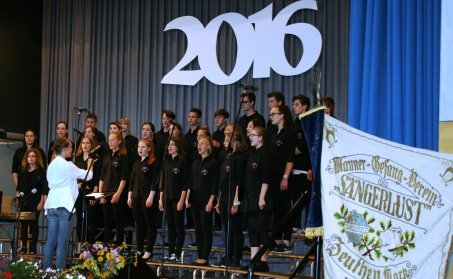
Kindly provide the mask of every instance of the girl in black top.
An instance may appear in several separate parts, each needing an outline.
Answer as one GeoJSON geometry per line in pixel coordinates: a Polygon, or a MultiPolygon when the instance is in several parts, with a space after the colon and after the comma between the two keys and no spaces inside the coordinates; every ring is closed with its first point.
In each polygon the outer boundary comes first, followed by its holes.
{"type": "MultiPolygon", "coordinates": [[[[79,195],[76,201],[77,229],[77,236],[80,241],[87,241],[90,243],[94,243],[96,234],[98,213],[102,208],[97,204],[95,200],[89,200],[85,199],[86,205],[86,220],[83,220],[83,198],[84,200],[82,185],[82,180],[78,180],[79,195]],[[86,228],[86,232],[81,230],[86,228]],[[81,222],[87,222],[84,224],[81,222]]],[[[87,137],[83,137],[79,146],[76,152],[75,163],[76,166],[83,169],[88,169],[88,160],[90,156],[90,152],[95,148],[95,144],[92,138],[87,137]]],[[[101,162],[95,160],[91,169],[93,170],[93,176],[91,180],[84,182],[85,188],[85,195],[94,192],[98,192],[99,186],[99,178],[101,170],[101,162]]]]}
{"type": "MultiPolygon", "coordinates": [[[[288,180],[292,170],[293,166],[295,152],[294,139],[294,134],[292,128],[293,122],[290,109],[287,106],[284,105],[271,108],[270,116],[272,123],[277,128],[275,133],[272,134],[269,145],[269,149],[273,166],[271,170],[272,176],[272,180],[270,186],[274,203],[280,206],[274,207],[273,226],[275,229],[291,208],[291,196],[288,187],[288,180]]],[[[282,240],[276,239],[275,251],[280,252],[291,252],[290,242],[292,231],[292,224],[288,224],[284,230],[282,236],[282,240]]]]}
{"type": "Polygon", "coordinates": [[[185,202],[189,180],[189,171],[185,156],[183,140],[181,137],[172,137],[169,143],[168,148],[169,157],[167,158],[166,163],[163,167],[162,185],[159,202],[159,207],[162,212],[165,208],[165,212],[168,228],[169,257],[168,255],[164,260],[176,262],[180,261],[180,258],[185,236],[184,223],[184,214],[185,202]]]}
{"type": "MultiPolygon", "coordinates": [[[[44,151],[38,146],[36,133],[32,130],[27,130],[24,135],[23,146],[17,149],[14,154],[12,165],[12,173],[13,181],[17,189],[18,183],[18,178],[19,174],[22,170],[21,171],[21,166],[24,155],[27,150],[31,148],[35,148],[40,153],[41,157],[45,160],[46,157],[44,151]]],[[[43,167],[45,171],[47,165],[43,160],[43,167]]]]}
{"type": "Polygon", "coordinates": [[[112,233],[113,223],[115,223],[116,229],[116,242],[121,244],[124,240],[124,230],[127,213],[126,209],[127,199],[127,190],[125,190],[127,181],[129,174],[129,164],[126,150],[124,146],[122,135],[119,133],[111,133],[108,138],[109,152],[104,156],[102,169],[99,184],[99,191],[105,193],[114,195],[109,195],[100,199],[100,203],[103,205],[104,221],[104,237],[106,242],[112,241],[112,233]]]}
{"type": "MultiPolygon", "coordinates": [[[[68,126],[67,122],[63,121],[59,121],[56,126],[56,130],[57,138],[63,137],[68,138],[68,126]]],[[[47,163],[49,164],[56,155],[54,152],[53,147],[55,141],[52,141],[49,145],[47,156],[47,163]]]]}
{"type": "Polygon", "coordinates": [[[32,221],[21,221],[21,237],[22,245],[21,252],[27,252],[27,247],[28,231],[30,227],[32,237],[32,241],[28,251],[29,253],[36,254],[37,250],[36,249],[39,233],[39,216],[44,202],[41,196],[47,189],[47,185],[46,174],[43,168],[44,159],[38,150],[30,147],[25,153],[21,165],[22,170],[19,174],[18,179],[18,184],[16,196],[20,197],[19,200],[20,211],[24,212],[26,211],[35,213],[35,219],[32,221]],[[41,209],[37,208],[41,202],[41,209]]]}
{"type": "Polygon", "coordinates": [[[228,146],[231,142],[233,146],[233,150],[224,157],[220,167],[219,189],[220,188],[219,206],[216,208],[220,214],[222,222],[223,230],[225,233],[225,244],[228,244],[228,253],[225,259],[221,261],[220,266],[227,265],[229,266],[240,267],[240,261],[242,257],[244,238],[242,230],[242,216],[238,209],[240,204],[239,193],[243,189],[245,172],[245,152],[247,149],[247,144],[240,128],[234,132],[234,136],[225,134],[225,146],[228,146]]]}
{"type": "Polygon", "coordinates": [[[209,265],[208,261],[210,252],[212,247],[212,210],[215,197],[217,193],[218,183],[218,165],[216,160],[211,155],[211,142],[209,138],[203,137],[198,140],[198,152],[199,156],[192,162],[192,180],[188,192],[186,202],[188,207],[192,207],[192,214],[195,227],[196,240],[198,253],[198,259],[192,264],[201,265],[209,265]]]}
{"type": "Polygon", "coordinates": [[[156,176],[157,178],[157,162],[154,153],[154,144],[148,139],[141,139],[138,143],[137,149],[140,159],[134,162],[130,178],[128,198],[127,203],[132,209],[135,221],[137,237],[137,254],[140,255],[143,253],[145,234],[147,239],[147,248],[142,258],[146,260],[150,259],[152,255],[157,233],[157,220],[158,206],[157,201],[158,195],[156,195],[157,189],[156,176]]]}
{"type": "MultiPolygon", "coordinates": [[[[251,146],[255,148],[248,153],[245,172],[245,176],[244,197],[241,204],[241,211],[246,214],[249,231],[249,238],[251,249],[251,258],[253,258],[266,240],[268,227],[272,214],[273,205],[269,190],[269,184],[271,180],[270,165],[270,156],[264,149],[264,140],[265,130],[261,127],[255,127],[249,134],[251,146]]],[[[255,271],[268,271],[269,269],[267,262],[269,250],[261,257],[261,261],[255,267],[255,271]]]]}

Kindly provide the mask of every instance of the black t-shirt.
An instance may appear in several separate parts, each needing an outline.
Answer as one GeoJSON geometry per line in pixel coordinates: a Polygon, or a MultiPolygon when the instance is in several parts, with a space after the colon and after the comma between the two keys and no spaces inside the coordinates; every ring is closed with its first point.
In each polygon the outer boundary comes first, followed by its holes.
{"type": "Polygon", "coordinates": [[[42,194],[46,195],[49,190],[45,171],[41,167],[37,167],[36,169],[30,172],[26,171],[21,171],[18,176],[18,185],[17,192],[23,192],[24,196],[19,200],[21,207],[21,211],[36,211],[39,203],[41,199],[42,194]],[[36,193],[32,193],[32,189],[36,189],[36,193]]]}
{"type": "Polygon", "coordinates": [[[186,160],[182,159],[179,155],[174,157],[170,156],[167,158],[163,180],[163,185],[164,197],[167,200],[179,200],[181,196],[182,191],[187,191],[189,183],[190,175],[190,170],[186,160]]]}
{"type": "MultiPolygon", "coordinates": [[[[132,193],[132,198],[147,198],[152,190],[158,192],[157,181],[157,173],[156,160],[150,165],[148,161],[148,156],[143,161],[139,160],[136,160],[133,165],[129,183],[129,189],[132,193]]],[[[158,194],[156,194],[154,199],[158,198],[158,194]]]]}
{"type": "Polygon", "coordinates": [[[198,156],[197,141],[197,134],[199,129],[198,125],[197,127],[193,132],[189,129],[187,133],[186,133],[184,137],[187,144],[190,148],[186,151],[188,151],[187,158],[188,163],[191,164],[193,160],[194,160],[200,156],[198,156]]]}
{"type": "Polygon", "coordinates": [[[245,171],[245,178],[244,195],[243,200],[241,206],[241,210],[245,212],[253,211],[260,209],[258,204],[262,186],[263,182],[264,183],[268,184],[268,189],[266,193],[265,199],[266,203],[265,209],[273,209],[272,201],[270,198],[270,189],[271,175],[270,168],[271,160],[269,154],[264,147],[258,148],[260,149],[250,151],[247,156],[246,166],[245,171]]]}
{"type": "Polygon", "coordinates": [[[238,123],[243,131],[243,135],[245,135],[247,134],[246,129],[249,122],[255,119],[256,119],[261,123],[262,127],[265,127],[266,122],[263,116],[257,112],[255,112],[255,113],[249,116],[248,116],[245,114],[240,117],[238,121],[238,123]]]}
{"type": "Polygon", "coordinates": [[[302,127],[299,118],[296,117],[295,124],[295,147],[302,153],[294,156],[294,165],[293,169],[301,170],[306,171],[310,169],[311,169],[311,161],[308,147],[302,127]]]}
{"type": "Polygon", "coordinates": [[[273,166],[271,170],[272,175],[282,177],[284,173],[286,166],[287,162],[294,162],[294,155],[295,151],[294,142],[294,134],[290,129],[284,128],[280,132],[272,135],[269,145],[269,149],[273,166]]]}
{"type": "MultiPolygon", "coordinates": [[[[92,179],[88,181],[85,182],[85,186],[86,186],[90,189],[87,189],[87,193],[89,193],[93,192],[95,186],[99,186],[99,181],[102,165],[102,161],[95,161],[92,167],[93,175],[92,179]]],[[[83,153],[75,158],[75,160],[74,164],[78,167],[82,169],[87,169],[88,167],[87,161],[83,159],[83,153]]],[[[78,179],[77,182],[80,183],[84,180],[82,180],[78,179]]]]}
{"type": "Polygon", "coordinates": [[[189,195],[190,202],[194,202],[199,203],[204,205],[208,202],[211,195],[217,195],[218,183],[218,173],[219,169],[217,161],[214,157],[209,156],[204,159],[200,157],[193,161],[192,168],[192,182],[190,186],[190,197],[189,195]]]}
{"type": "Polygon", "coordinates": [[[239,186],[239,192],[240,194],[244,185],[245,173],[246,160],[244,152],[233,152],[226,155],[220,165],[219,186],[222,199],[227,199],[229,194],[234,197],[236,186],[239,186]],[[229,182],[231,177],[231,183],[229,182]]]}
{"type": "Polygon", "coordinates": [[[112,151],[109,151],[104,158],[103,163],[100,180],[104,182],[103,192],[110,192],[117,191],[121,180],[127,180],[129,177],[129,165],[128,158],[126,154],[122,155],[117,151],[112,154],[112,151]]]}

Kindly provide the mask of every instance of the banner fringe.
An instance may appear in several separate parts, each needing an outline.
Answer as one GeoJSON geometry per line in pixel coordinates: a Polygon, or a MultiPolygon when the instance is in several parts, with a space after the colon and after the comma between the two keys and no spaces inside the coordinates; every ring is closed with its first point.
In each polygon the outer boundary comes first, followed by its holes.
{"type": "Polygon", "coordinates": [[[324,233],[323,227],[310,227],[305,229],[305,237],[309,239],[313,239],[317,237],[322,237],[324,233]]]}

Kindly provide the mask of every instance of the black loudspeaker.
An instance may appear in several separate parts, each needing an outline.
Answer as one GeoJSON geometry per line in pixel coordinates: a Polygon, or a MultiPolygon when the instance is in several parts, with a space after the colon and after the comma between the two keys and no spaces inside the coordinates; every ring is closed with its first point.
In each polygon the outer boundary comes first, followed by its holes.
{"type": "Polygon", "coordinates": [[[124,267],[119,273],[118,278],[123,279],[158,279],[157,275],[152,270],[141,257],[137,257],[137,266],[134,266],[134,264],[129,264],[124,267]]]}

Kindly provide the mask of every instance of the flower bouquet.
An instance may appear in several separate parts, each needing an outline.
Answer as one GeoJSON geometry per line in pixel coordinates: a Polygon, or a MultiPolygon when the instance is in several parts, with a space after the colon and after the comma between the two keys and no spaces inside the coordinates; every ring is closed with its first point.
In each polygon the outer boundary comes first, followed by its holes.
{"type": "Polygon", "coordinates": [[[135,256],[130,256],[127,250],[127,246],[126,242],[121,245],[109,244],[105,244],[101,242],[95,242],[94,244],[84,243],[82,246],[81,252],[79,256],[80,263],[71,267],[67,272],[79,271],[78,272],[86,271],[87,278],[111,278],[114,276],[118,275],[118,271],[125,267],[126,264],[132,260],[135,256]]]}

